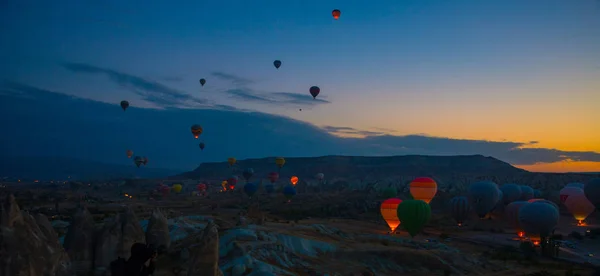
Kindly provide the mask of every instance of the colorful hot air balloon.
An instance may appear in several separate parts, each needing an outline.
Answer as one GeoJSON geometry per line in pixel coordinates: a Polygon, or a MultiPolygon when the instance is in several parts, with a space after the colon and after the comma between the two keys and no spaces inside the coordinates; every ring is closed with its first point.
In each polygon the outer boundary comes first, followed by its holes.
{"type": "Polygon", "coordinates": [[[515,201],[519,200],[521,197],[521,189],[519,185],[511,183],[507,184],[505,184],[500,187],[500,191],[502,191],[503,195],[502,199],[504,204],[508,204],[515,201]]]}
{"type": "Polygon", "coordinates": [[[595,178],[591,180],[590,180],[584,188],[584,192],[587,198],[596,208],[600,208],[600,178],[595,178]]]}
{"type": "Polygon", "coordinates": [[[288,201],[292,199],[296,194],[296,190],[293,186],[289,185],[288,185],[284,187],[283,192],[284,196],[288,199],[288,201]]]}
{"type": "Polygon", "coordinates": [[[181,184],[174,184],[172,188],[174,192],[179,193],[180,193],[183,187],[181,184]]]}
{"type": "Polygon", "coordinates": [[[534,197],[534,193],[533,188],[530,187],[525,185],[522,185],[520,186],[521,190],[521,196],[520,200],[522,200],[526,201],[533,198],[534,197]]]}
{"type": "Polygon", "coordinates": [[[455,196],[457,197],[453,197],[450,201],[450,212],[452,216],[455,220],[457,222],[458,226],[462,226],[464,222],[469,216],[470,209],[467,197],[463,196],[455,196]]]}
{"type": "Polygon", "coordinates": [[[580,188],[571,186],[572,187],[567,187],[569,186],[562,188],[559,192],[559,196],[561,203],[563,203],[564,204],[567,199],[572,195],[582,193],[584,193],[584,190],[580,188]]]}
{"type": "Polygon", "coordinates": [[[413,198],[417,200],[422,200],[427,203],[431,201],[437,192],[437,183],[432,179],[428,177],[419,177],[415,179],[410,183],[410,192],[413,198]]]}
{"type": "Polygon", "coordinates": [[[202,142],[199,144],[199,147],[202,151],[205,147],[205,144],[206,143],[202,142]]]}
{"type": "Polygon", "coordinates": [[[237,161],[238,160],[234,157],[229,157],[227,160],[228,165],[229,163],[229,167],[232,167],[237,161]]]}
{"type": "Polygon", "coordinates": [[[568,197],[564,203],[564,204],[569,211],[578,222],[578,225],[581,226],[585,225],[584,220],[595,210],[595,206],[589,201],[582,190],[581,193],[573,194],[568,197]]]}
{"type": "Polygon", "coordinates": [[[387,198],[393,198],[397,196],[397,189],[393,187],[387,187],[389,188],[384,188],[381,192],[382,197],[387,198]]]}
{"type": "Polygon", "coordinates": [[[295,186],[299,180],[297,176],[293,176],[290,178],[290,182],[291,182],[293,186],[295,186]]]}
{"type": "Polygon", "coordinates": [[[135,165],[139,168],[141,164],[142,165],[144,163],[144,159],[142,157],[138,156],[137,156],[135,157],[134,157],[133,161],[135,165]]]}
{"type": "Polygon", "coordinates": [[[505,217],[507,220],[515,230],[515,231],[520,238],[524,237],[524,231],[522,227],[520,225],[518,219],[519,210],[524,206],[530,203],[526,201],[515,201],[508,204],[505,209],[505,217]]]}
{"type": "Polygon", "coordinates": [[[284,166],[286,161],[285,158],[281,157],[277,157],[275,160],[275,162],[276,164],[280,171],[283,166],[284,166]]]}
{"type": "Polygon", "coordinates": [[[320,88],[316,86],[311,86],[313,87],[310,87],[309,91],[310,93],[313,97],[313,99],[317,99],[315,98],[319,95],[320,91],[320,88]]]}
{"type": "Polygon", "coordinates": [[[221,182],[222,190],[225,191],[227,190],[227,186],[228,184],[227,180],[224,180],[221,182]]]}
{"type": "Polygon", "coordinates": [[[541,202],[533,202],[525,205],[520,208],[518,216],[519,225],[523,228],[529,238],[538,237],[544,238],[549,236],[554,228],[557,224],[559,219],[559,212],[552,205],[541,202]]]}
{"type": "Polygon", "coordinates": [[[283,63],[279,60],[275,60],[273,63],[273,65],[274,65],[276,69],[279,69],[282,64],[283,63]]]}
{"type": "Polygon", "coordinates": [[[129,106],[129,102],[124,100],[120,102],[120,104],[121,108],[125,111],[129,106]]]}
{"type": "Polygon", "coordinates": [[[488,181],[482,181],[471,184],[468,189],[468,196],[470,204],[473,209],[480,218],[484,218],[496,205],[499,199],[499,191],[497,186],[494,182],[488,181]]]}
{"type": "Polygon", "coordinates": [[[203,86],[204,86],[206,82],[207,81],[203,78],[202,77],[199,81],[202,87],[203,86]]]}
{"type": "Polygon", "coordinates": [[[133,151],[131,150],[127,150],[126,153],[127,157],[130,158],[132,157],[133,153],[133,151]]]}
{"type": "Polygon", "coordinates": [[[383,218],[389,226],[389,227],[392,234],[400,224],[400,221],[397,213],[398,205],[403,201],[397,198],[391,198],[382,202],[380,209],[383,218]]]}
{"type": "Polygon", "coordinates": [[[421,200],[403,200],[398,206],[397,212],[399,220],[402,222],[401,226],[413,237],[420,232],[429,220],[431,216],[431,210],[429,204],[421,200]]]}
{"type": "Polygon", "coordinates": [[[203,129],[200,125],[196,124],[193,124],[191,128],[191,133],[193,134],[194,138],[198,139],[201,134],[203,133],[203,129]]]}
{"type": "Polygon", "coordinates": [[[235,176],[233,176],[228,179],[227,178],[227,182],[229,190],[234,190],[237,184],[238,178],[235,176]]]}
{"type": "Polygon", "coordinates": [[[254,183],[246,183],[243,188],[245,193],[250,197],[251,197],[255,194],[258,189],[258,185],[254,183]]]}
{"type": "Polygon", "coordinates": [[[335,20],[338,20],[341,14],[341,11],[337,9],[335,9],[332,11],[332,15],[335,20]]]}
{"type": "Polygon", "coordinates": [[[279,178],[279,174],[276,172],[273,172],[269,173],[267,177],[272,184],[276,182],[277,182],[278,178],[279,178]]]}
{"type": "Polygon", "coordinates": [[[242,175],[247,183],[248,180],[249,182],[249,180],[254,174],[254,170],[251,168],[247,168],[243,171],[242,175]]]}
{"type": "Polygon", "coordinates": [[[205,192],[207,189],[207,185],[203,183],[201,183],[197,185],[197,190],[200,192],[205,192]]]}

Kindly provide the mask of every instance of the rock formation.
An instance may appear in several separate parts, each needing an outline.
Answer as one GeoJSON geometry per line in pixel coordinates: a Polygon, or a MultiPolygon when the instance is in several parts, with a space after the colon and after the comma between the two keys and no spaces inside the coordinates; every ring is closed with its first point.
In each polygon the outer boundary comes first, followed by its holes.
{"type": "Polygon", "coordinates": [[[189,247],[191,258],[188,267],[187,275],[190,276],[201,275],[212,276],[223,275],[218,265],[219,259],[219,239],[218,230],[216,224],[211,221],[197,238],[194,244],[189,247]]]}
{"type": "Polygon", "coordinates": [[[120,257],[127,259],[130,257],[131,246],[136,242],[145,243],[145,234],[142,229],[135,214],[131,209],[127,208],[124,213],[120,213],[111,221],[107,221],[101,229],[99,230],[95,248],[95,269],[99,271],[108,270],[110,263],[120,257]]]}
{"type": "Polygon", "coordinates": [[[162,246],[167,249],[170,247],[171,242],[169,232],[169,227],[167,219],[164,214],[160,210],[156,209],[152,213],[150,218],[148,222],[148,227],[146,231],[146,240],[147,244],[155,245],[155,248],[158,248],[162,246]]]}
{"type": "Polygon", "coordinates": [[[73,270],[79,273],[92,272],[94,259],[95,229],[95,224],[92,216],[88,210],[84,207],[81,207],[74,215],[68,228],[63,245],[70,258],[73,266],[73,270]]]}
{"type": "Polygon", "coordinates": [[[33,216],[26,212],[20,210],[13,195],[9,195],[1,205],[0,212],[0,275],[18,275],[41,276],[49,275],[64,276],[73,275],[71,271],[69,258],[57,239],[57,235],[51,228],[47,219],[40,215],[33,216]]]}

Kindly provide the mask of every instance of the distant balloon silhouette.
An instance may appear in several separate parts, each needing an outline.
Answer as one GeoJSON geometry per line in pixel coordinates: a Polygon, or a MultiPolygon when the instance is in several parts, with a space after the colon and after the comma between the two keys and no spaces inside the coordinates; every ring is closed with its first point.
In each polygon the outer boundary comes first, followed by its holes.
{"type": "Polygon", "coordinates": [[[203,86],[204,86],[206,82],[207,81],[203,78],[199,80],[199,81],[202,87],[203,86]]]}
{"type": "MultiPolygon", "coordinates": [[[[283,63],[279,60],[275,60],[273,63],[276,69],[279,69],[282,64],[283,63]]],[[[293,65],[292,66],[293,68],[293,65]]]]}
{"type": "Polygon", "coordinates": [[[320,91],[320,88],[316,86],[312,86],[309,90],[310,93],[313,97],[313,99],[317,99],[315,98],[319,95],[320,91]]]}
{"type": "Polygon", "coordinates": [[[121,108],[125,111],[129,106],[129,102],[124,100],[120,102],[120,104],[121,108]]]}
{"type": "Polygon", "coordinates": [[[341,12],[340,10],[336,9],[335,8],[332,12],[332,15],[335,20],[338,20],[340,18],[341,12]]]}

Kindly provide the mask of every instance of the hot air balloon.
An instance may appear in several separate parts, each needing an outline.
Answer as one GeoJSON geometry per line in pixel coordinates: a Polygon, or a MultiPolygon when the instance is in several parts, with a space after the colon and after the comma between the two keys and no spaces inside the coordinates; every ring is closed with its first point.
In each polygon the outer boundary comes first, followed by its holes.
{"type": "Polygon", "coordinates": [[[277,157],[275,160],[275,162],[276,164],[280,171],[283,166],[284,166],[286,161],[285,158],[281,157],[277,157]]]}
{"type": "Polygon", "coordinates": [[[125,111],[129,106],[129,102],[124,100],[120,102],[120,104],[121,108],[125,111]]]}
{"type": "Polygon", "coordinates": [[[542,192],[538,189],[534,189],[534,198],[542,198],[542,192]]]}
{"type": "Polygon", "coordinates": [[[144,159],[142,157],[138,156],[137,156],[135,157],[134,157],[133,161],[135,165],[139,168],[141,164],[142,165],[144,163],[144,159]]]}
{"type": "Polygon", "coordinates": [[[551,205],[559,211],[560,210],[558,205],[555,203],[551,201],[541,198],[534,198],[527,201],[527,202],[531,203],[535,202],[539,202],[549,204],[551,205]]]}
{"type": "Polygon", "coordinates": [[[417,200],[422,200],[427,203],[430,202],[437,192],[437,183],[432,179],[428,177],[419,177],[415,179],[410,183],[410,192],[413,198],[417,200]]]}
{"type": "Polygon", "coordinates": [[[389,226],[389,227],[392,234],[400,224],[400,221],[397,213],[398,205],[403,201],[397,198],[391,198],[382,202],[380,209],[383,218],[389,226]]]}
{"type": "Polygon", "coordinates": [[[146,157],[142,157],[143,163],[143,165],[147,165],[148,161],[148,158],[146,157]]]}
{"type": "Polygon", "coordinates": [[[335,9],[332,11],[332,15],[335,20],[338,20],[341,14],[341,11],[337,9],[335,9]]]}
{"type": "Polygon", "coordinates": [[[565,187],[559,191],[560,202],[564,204],[567,199],[572,195],[577,194],[584,193],[584,190],[580,188],[571,186],[572,187],[565,187]]]}
{"type": "Polygon", "coordinates": [[[387,187],[389,188],[384,188],[381,193],[382,197],[387,198],[393,198],[397,196],[397,189],[393,187],[387,187]]]}
{"type": "Polygon", "coordinates": [[[537,239],[537,237],[544,238],[548,237],[558,222],[559,216],[559,212],[552,205],[541,202],[532,202],[534,203],[529,203],[521,207],[518,213],[518,218],[519,224],[524,230],[528,237],[533,240],[537,239]]]}
{"type": "Polygon", "coordinates": [[[431,216],[431,210],[429,204],[421,200],[403,200],[398,206],[397,212],[399,220],[402,222],[401,226],[413,237],[421,231],[425,225],[429,220],[431,216]]]}
{"type": "Polygon", "coordinates": [[[130,158],[132,157],[133,153],[133,151],[131,150],[127,150],[126,153],[127,157],[130,158]]]}
{"type": "Polygon", "coordinates": [[[247,183],[248,180],[249,182],[249,180],[254,174],[254,170],[251,168],[247,168],[243,171],[242,175],[247,183]]]}
{"type": "Polygon", "coordinates": [[[227,178],[227,182],[229,190],[234,190],[237,184],[238,178],[235,176],[233,176],[228,179],[227,178]]]}
{"type": "Polygon", "coordinates": [[[263,187],[265,187],[265,191],[269,194],[273,193],[275,190],[275,186],[272,184],[268,184],[263,187]]]}
{"type": "Polygon", "coordinates": [[[292,199],[296,194],[296,190],[293,186],[289,185],[288,185],[284,187],[283,192],[284,196],[288,199],[288,201],[292,199]]]}
{"type": "Polygon", "coordinates": [[[585,188],[585,184],[583,183],[573,182],[575,183],[570,183],[565,186],[566,187],[574,187],[579,188],[583,190],[585,188]]]}
{"type": "Polygon", "coordinates": [[[255,194],[258,189],[258,185],[254,183],[246,183],[243,188],[245,193],[250,197],[251,197],[255,194]]]}
{"type": "Polygon", "coordinates": [[[518,236],[522,238],[523,236],[524,238],[524,231],[522,227],[520,226],[518,218],[519,212],[522,207],[530,203],[526,201],[515,201],[508,204],[505,209],[505,217],[515,230],[518,236]]]}
{"type": "Polygon", "coordinates": [[[203,183],[201,183],[197,185],[197,190],[200,192],[205,192],[207,189],[207,185],[203,183]]]}
{"type": "Polygon", "coordinates": [[[207,81],[203,78],[199,80],[199,81],[202,87],[203,86],[204,86],[206,82],[207,81]]]}
{"type": "Polygon", "coordinates": [[[294,187],[297,183],[298,181],[299,180],[297,176],[292,176],[290,179],[290,181],[294,187]]]}
{"type": "Polygon", "coordinates": [[[578,221],[578,225],[581,226],[585,225],[584,220],[595,210],[595,206],[590,202],[582,191],[581,193],[575,194],[570,195],[566,200],[564,204],[572,215],[578,221]]]}
{"type": "Polygon", "coordinates": [[[172,188],[174,192],[179,193],[180,193],[183,187],[181,184],[174,184],[172,188]]]}
{"type": "Polygon", "coordinates": [[[232,167],[237,161],[238,160],[234,157],[229,157],[227,160],[227,161],[229,165],[229,167],[232,167]]]}
{"type": "Polygon", "coordinates": [[[596,208],[600,208],[600,178],[595,178],[591,180],[590,180],[584,188],[584,192],[587,198],[596,208]]]}
{"type": "Polygon", "coordinates": [[[198,139],[201,134],[203,133],[203,129],[200,125],[196,124],[195,124],[191,126],[191,132],[196,139],[198,139]]]}
{"type": "Polygon", "coordinates": [[[274,65],[276,69],[279,69],[282,64],[283,63],[279,60],[275,60],[273,63],[273,65],[274,65]]]}
{"type": "Polygon", "coordinates": [[[526,185],[522,185],[520,186],[521,190],[521,196],[520,200],[522,200],[526,201],[533,198],[534,197],[534,193],[533,188],[530,187],[526,185]]]}
{"type": "Polygon", "coordinates": [[[276,172],[273,172],[269,173],[267,177],[272,184],[276,182],[277,182],[278,178],[279,178],[279,174],[276,172]]]}
{"type": "Polygon", "coordinates": [[[205,147],[205,144],[206,143],[202,142],[199,144],[199,147],[202,151],[205,147]]]}
{"type": "Polygon", "coordinates": [[[311,86],[313,87],[310,87],[309,91],[311,95],[312,95],[315,100],[317,96],[318,96],[320,92],[320,88],[316,86],[311,86]]]}
{"type": "Polygon", "coordinates": [[[496,205],[499,199],[499,191],[496,184],[490,181],[482,181],[474,183],[469,186],[468,193],[469,202],[471,206],[476,213],[480,218],[484,218],[496,205]]]}
{"type": "Polygon", "coordinates": [[[500,187],[500,191],[502,191],[503,195],[502,199],[504,204],[508,204],[515,201],[519,200],[521,197],[521,189],[519,185],[511,183],[507,184],[505,184],[500,187]]]}
{"type": "Polygon", "coordinates": [[[324,180],[324,174],[322,173],[317,173],[316,176],[317,180],[322,181],[324,180]]]}
{"type": "Polygon", "coordinates": [[[222,190],[225,191],[227,190],[227,186],[228,184],[227,180],[224,180],[221,182],[222,190]]]}
{"type": "Polygon", "coordinates": [[[463,196],[455,196],[457,197],[453,197],[450,201],[450,211],[452,216],[455,220],[457,222],[458,226],[462,226],[464,222],[469,216],[470,210],[467,197],[463,196]]]}

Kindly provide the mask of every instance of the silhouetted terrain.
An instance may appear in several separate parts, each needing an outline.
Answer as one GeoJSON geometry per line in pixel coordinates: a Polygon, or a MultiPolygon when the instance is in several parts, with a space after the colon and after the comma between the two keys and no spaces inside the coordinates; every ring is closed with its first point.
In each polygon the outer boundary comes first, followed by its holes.
{"type": "Polygon", "coordinates": [[[133,178],[137,177],[148,178],[157,178],[164,177],[178,173],[174,170],[150,168],[145,167],[137,168],[133,163],[129,166],[103,163],[62,157],[2,157],[0,160],[0,177],[22,178],[23,179],[51,180],[66,179],[70,175],[72,179],[95,180],[102,180],[114,178],[133,178]]]}
{"type": "MultiPolygon", "coordinates": [[[[413,177],[426,176],[433,177],[442,188],[451,187],[461,190],[465,188],[467,184],[477,180],[492,180],[499,184],[510,182],[515,182],[546,190],[553,190],[570,182],[585,181],[597,176],[597,174],[555,173],[535,173],[514,167],[507,163],[494,158],[480,155],[456,156],[435,156],[408,155],[404,156],[376,157],[346,156],[330,156],[307,158],[286,158],[286,163],[280,173],[280,179],[287,179],[293,175],[299,176],[300,181],[316,182],[315,175],[324,172],[326,180],[330,183],[341,181],[347,182],[350,186],[363,186],[370,183],[391,184],[398,186],[408,184],[413,177]]],[[[233,174],[240,176],[244,168],[253,168],[255,172],[253,180],[266,178],[267,173],[277,170],[274,158],[255,159],[241,160],[231,169],[226,162],[214,163],[203,163],[196,170],[173,177],[177,178],[210,179],[224,179],[233,174]]]]}

